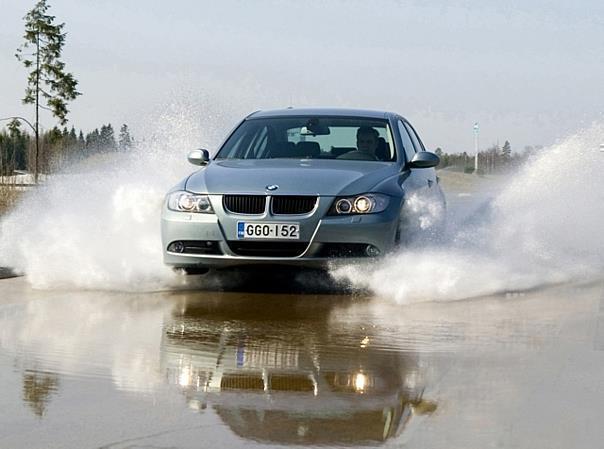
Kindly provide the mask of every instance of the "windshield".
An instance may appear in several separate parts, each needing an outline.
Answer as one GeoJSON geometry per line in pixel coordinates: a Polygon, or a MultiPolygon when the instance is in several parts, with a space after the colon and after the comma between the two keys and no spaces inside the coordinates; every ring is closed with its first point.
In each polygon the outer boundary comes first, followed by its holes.
{"type": "Polygon", "coordinates": [[[230,137],[217,155],[216,159],[262,159],[285,158],[310,159],[332,159],[378,161],[396,161],[396,156],[391,132],[387,120],[360,118],[322,117],[307,117],[298,117],[251,119],[244,122],[230,137]]]}

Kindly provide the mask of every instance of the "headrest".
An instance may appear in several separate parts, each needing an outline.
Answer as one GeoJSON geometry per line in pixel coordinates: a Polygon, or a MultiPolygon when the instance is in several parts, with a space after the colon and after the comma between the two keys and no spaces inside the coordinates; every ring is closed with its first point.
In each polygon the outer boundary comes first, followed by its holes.
{"type": "Polygon", "coordinates": [[[294,157],[295,149],[295,144],[292,142],[279,142],[271,149],[270,154],[270,158],[283,158],[294,157]]]}
{"type": "Polygon", "coordinates": [[[321,153],[320,146],[318,142],[305,141],[301,141],[296,144],[295,155],[301,157],[318,157],[321,153]]]}
{"type": "Polygon", "coordinates": [[[379,137],[378,140],[378,144],[376,149],[375,154],[378,160],[384,161],[388,161],[391,160],[391,155],[389,145],[388,145],[383,137],[379,137]]]}

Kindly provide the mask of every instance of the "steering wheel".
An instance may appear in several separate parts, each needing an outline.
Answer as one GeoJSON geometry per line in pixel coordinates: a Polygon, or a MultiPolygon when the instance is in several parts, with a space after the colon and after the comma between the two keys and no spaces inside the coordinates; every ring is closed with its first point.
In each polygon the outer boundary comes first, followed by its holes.
{"type": "Polygon", "coordinates": [[[351,151],[343,154],[337,157],[336,159],[354,160],[358,160],[375,161],[379,160],[375,155],[370,153],[357,150],[351,151]]]}

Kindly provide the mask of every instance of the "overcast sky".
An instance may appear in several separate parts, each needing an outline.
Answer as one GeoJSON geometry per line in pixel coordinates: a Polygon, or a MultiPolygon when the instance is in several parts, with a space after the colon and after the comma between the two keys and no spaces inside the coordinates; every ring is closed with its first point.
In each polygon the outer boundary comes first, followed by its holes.
{"type": "MultiPolygon", "coordinates": [[[[105,123],[129,123],[136,133],[142,133],[152,112],[184,104],[210,126],[216,115],[227,114],[226,123],[254,110],[288,106],[343,106],[393,110],[407,117],[417,128],[428,147],[456,151],[473,148],[473,122],[479,121],[481,148],[509,139],[516,150],[528,145],[549,144],[592,122],[601,120],[604,107],[604,3],[600,0],[514,0],[358,1],[354,0],[298,1],[224,0],[207,2],[196,0],[49,0],[52,14],[65,23],[68,35],[63,57],[68,69],[77,77],[82,96],[71,104],[70,123],[86,131],[105,123]]],[[[14,57],[15,49],[22,43],[23,17],[34,4],[34,0],[0,0],[0,116],[20,114],[32,119],[33,108],[20,105],[27,74],[14,57]]],[[[45,115],[43,125],[50,128],[55,121],[45,115]]]]}

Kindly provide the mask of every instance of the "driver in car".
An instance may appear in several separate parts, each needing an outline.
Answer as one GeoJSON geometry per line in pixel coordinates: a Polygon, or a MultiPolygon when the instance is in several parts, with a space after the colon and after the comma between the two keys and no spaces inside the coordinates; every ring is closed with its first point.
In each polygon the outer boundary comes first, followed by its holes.
{"type": "Polygon", "coordinates": [[[379,134],[377,130],[372,127],[365,126],[358,128],[356,135],[357,143],[357,147],[358,151],[364,153],[369,154],[374,157],[376,157],[376,151],[378,147],[378,140],[379,134]]]}

